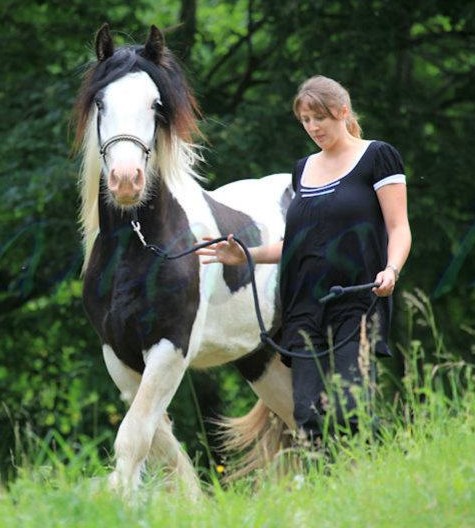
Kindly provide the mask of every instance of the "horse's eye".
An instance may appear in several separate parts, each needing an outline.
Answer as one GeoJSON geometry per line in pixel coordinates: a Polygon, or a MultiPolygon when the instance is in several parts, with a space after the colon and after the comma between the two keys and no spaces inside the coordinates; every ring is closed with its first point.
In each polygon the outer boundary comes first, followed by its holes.
{"type": "Polygon", "coordinates": [[[94,103],[96,106],[98,111],[102,111],[104,108],[104,104],[102,99],[97,97],[94,99],[94,103]]]}
{"type": "Polygon", "coordinates": [[[152,109],[154,110],[156,117],[157,120],[162,123],[166,123],[167,119],[164,107],[160,99],[155,99],[152,105],[152,109]]]}
{"type": "Polygon", "coordinates": [[[163,105],[160,99],[159,100],[158,98],[154,100],[152,104],[152,109],[156,112],[164,111],[163,110],[163,105]]]}

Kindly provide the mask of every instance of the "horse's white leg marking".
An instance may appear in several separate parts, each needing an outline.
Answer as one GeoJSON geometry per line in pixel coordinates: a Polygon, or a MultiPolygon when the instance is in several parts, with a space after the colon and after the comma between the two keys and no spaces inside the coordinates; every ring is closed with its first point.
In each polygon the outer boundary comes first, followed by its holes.
{"type": "Polygon", "coordinates": [[[150,452],[149,460],[153,463],[158,462],[164,463],[168,468],[170,476],[175,477],[178,485],[183,484],[187,493],[189,498],[196,499],[201,495],[201,491],[198,478],[196,473],[187,454],[183,450],[173,434],[171,420],[165,414],[159,423],[154,436],[150,452]]]}
{"type": "Polygon", "coordinates": [[[103,354],[105,363],[109,374],[117,387],[120,390],[122,399],[129,405],[132,403],[141,381],[141,375],[129,368],[119,359],[118,359],[113,350],[109,345],[103,345],[103,354]]]}
{"type": "Polygon", "coordinates": [[[291,370],[283,364],[279,357],[275,356],[266,369],[264,373],[258,380],[251,383],[250,384],[254,391],[272,411],[278,415],[286,424],[291,429],[295,429],[295,423],[293,415],[293,400],[292,389],[291,370]]]}
{"type": "MultiPolygon", "coordinates": [[[[170,341],[164,339],[151,348],[146,358],[146,364],[139,387],[131,406],[120,426],[115,443],[116,467],[110,478],[111,486],[125,491],[137,488],[140,482],[141,471],[145,460],[148,454],[158,426],[162,424],[166,410],[180,383],[186,368],[186,363],[181,351],[176,349],[170,341]]],[[[175,439],[177,450],[179,445],[175,439]]],[[[189,473],[193,472],[190,466],[189,473]]]]}

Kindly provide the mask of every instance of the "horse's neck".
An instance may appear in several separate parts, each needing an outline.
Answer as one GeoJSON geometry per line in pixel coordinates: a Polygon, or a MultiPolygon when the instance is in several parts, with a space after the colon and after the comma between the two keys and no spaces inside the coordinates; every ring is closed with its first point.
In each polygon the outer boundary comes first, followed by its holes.
{"type": "MultiPolygon", "coordinates": [[[[159,243],[167,241],[183,234],[189,227],[186,215],[177,198],[165,185],[161,184],[156,186],[151,192],[148,200],[136,210],[136,219],[140,224],[140,229],[147,243],[159,243]]],[[[99,193],[99,225],[101,234],[106,237],[120,238],[120,233],[132,233],[132,227],[131,222],[133,218],[132,213],[119,210],[108,203],[104,192],[99,193]]]]}

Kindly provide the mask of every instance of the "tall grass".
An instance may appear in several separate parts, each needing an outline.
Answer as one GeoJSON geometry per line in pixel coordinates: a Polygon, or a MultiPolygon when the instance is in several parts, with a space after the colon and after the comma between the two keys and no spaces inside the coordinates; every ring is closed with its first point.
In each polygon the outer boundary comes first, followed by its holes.
{"type": "MultiPolygon", "coordinates": [[[[0,490],[0,527],[98,527],[102,526],[179,527],[298,527],[303,526],[334,527],[475,527],[475,381],[472,365],[451,358],[440,334],[428,299],[420,291],[405,296],[409,332],[406,344],[399,346],[405,361],[405,374],[392,398],[388,399],[384,384],[390,374],[381,372],[382,383],[377,385],[369,375],[358,399],[359,435],[349,436],[344,427],[327,436],[324,449],[311,451],[298,442],[267,468],[225,486],[218,473],[210,472],[201,502],[190,503],[185,490],[170,494],[160,475],[148,477],[142,488],[129,502],[109,492],[105,484],[107,472],[99,452],[100,439],[79,442],[71,447],[56,431],[43,440],[26,435],[18,439],[18,448],[14,458],[18,468],[18,477],[0,490]],[[424,328],[431,336],[430,349],[416,338],[417,328],[424,328]],[[285,458],[292,469],[283,474],[281,462],[285,458]],[[376,433],[374,425],[375,414],[380,419],[376,433]]],[[[372,361],[370,354],[364,361],[372,361]]]]}

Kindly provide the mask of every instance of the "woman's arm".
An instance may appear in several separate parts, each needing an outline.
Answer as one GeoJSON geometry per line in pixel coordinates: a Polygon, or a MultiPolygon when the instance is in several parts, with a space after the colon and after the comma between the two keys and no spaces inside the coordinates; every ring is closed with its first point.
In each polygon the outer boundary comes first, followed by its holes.
{"type": "Polygon", "coordinates": [[[267,264],[271,264],[278,263],[280,260],[282,255],[283,241],[278,241],[278,242],[266,245],[258,246],[249,249],[255,263],[267,264]]]}
{"type": "Polygon", "coordinates": [[[408,257],[411,246],[411,233],[408,219],[407,208],[407,192],[406,185],[402,183],[396,183],[383,186],[377,192],[378,199],[381,207],[388,236],[388,246],[387,250],[388,256],[386,269],[378,273],[375,282],[379,282],[380,286],[373,291],[378,295],[383,296],[390,295],[394,288],[395,283],[408,257]]]}
{"type": "MultiPolygon", "coordinates": [[[[241,265],[247,262],[246,256],[242,248],[234,239],[231,233],[226,240],[195,252],[199,255],[207,257],[203,262],[204,264],[215,263],[220,263],[228,265],[241,265]]],[[[281,256],[283,243],[281,241],[271,244],[252,247],[248,248],[253,259],[254,263],[279,263],[281,256]]],[[[209,238],[204,238],[204,240],[212,240],[209,238]]]]}

